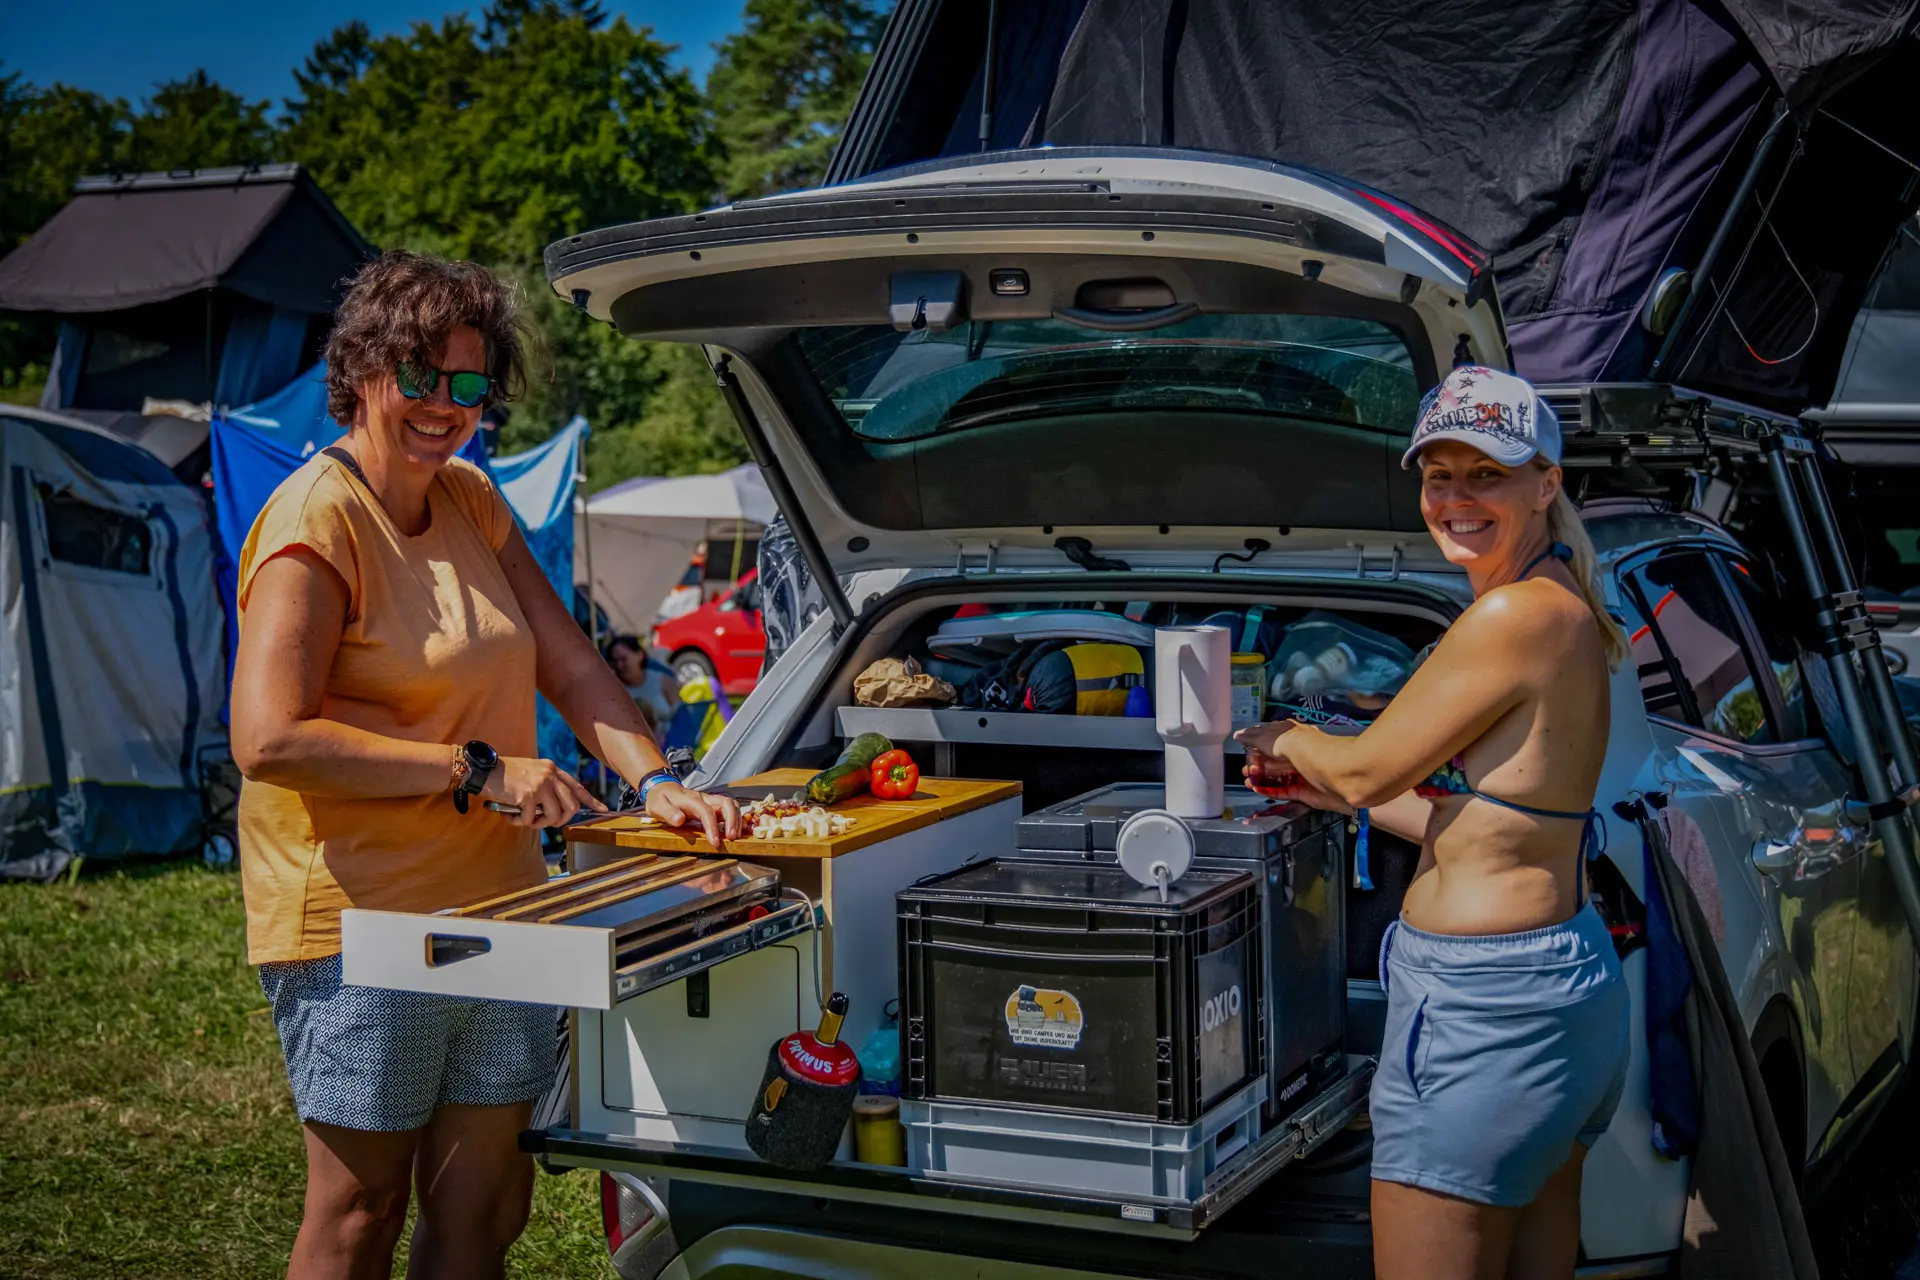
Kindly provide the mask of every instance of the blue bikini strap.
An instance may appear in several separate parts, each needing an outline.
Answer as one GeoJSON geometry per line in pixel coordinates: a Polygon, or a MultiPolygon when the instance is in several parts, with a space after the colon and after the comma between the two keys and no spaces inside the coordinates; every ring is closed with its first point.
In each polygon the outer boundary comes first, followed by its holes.
{"type": "Polygon", "coordinates": [[[1543,562],[1549,559],[1557,560],[1564,564],[1570,563],[1573,555],[1572,549],[1567,544],[1556,541],[1527,564],[1519,576],[1522,580],[1543,562]]]}

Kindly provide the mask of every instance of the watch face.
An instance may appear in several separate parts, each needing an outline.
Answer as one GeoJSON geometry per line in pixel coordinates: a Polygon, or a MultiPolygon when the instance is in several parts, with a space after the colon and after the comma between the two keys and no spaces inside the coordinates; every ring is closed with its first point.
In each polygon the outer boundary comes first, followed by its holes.
{"type": "Polygon", "coordinates": [[[482,741],[474,740],[465,744],[465,750],[474,768],[490,771],[498,764],[498,755],[494,748],[482,741]]]}

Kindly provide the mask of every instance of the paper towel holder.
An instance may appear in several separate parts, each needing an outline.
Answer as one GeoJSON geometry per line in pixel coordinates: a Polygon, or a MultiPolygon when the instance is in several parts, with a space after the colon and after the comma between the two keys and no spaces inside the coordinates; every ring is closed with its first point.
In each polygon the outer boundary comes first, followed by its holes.
{"type": "Polygon", "coordinates": [[[1190,867],[1195,853],[1195,843],[1192,831],[1183,819],[1165,809],[1146,809],[1133,814],[1121,827],[1116,838],[1116,854],[1121,867],[1142,887],[1158,888],[1161,901],[1166,903],[1170,886],[1184,875],[1190,867]]]}

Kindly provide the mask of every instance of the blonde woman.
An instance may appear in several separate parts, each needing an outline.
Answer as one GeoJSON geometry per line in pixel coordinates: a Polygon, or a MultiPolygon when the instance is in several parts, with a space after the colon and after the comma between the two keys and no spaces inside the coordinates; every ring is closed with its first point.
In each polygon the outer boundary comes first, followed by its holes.
{"type": "Polygon", "coordinates": [[[1422,514],[1443,555],[1466,572],[1476,597],[1373,725],[1349,737],[1286,721],[1243,731],[1250,780],[1317,807],[1350,813],[1422,845],[1420,865],[1381,950],[1389,1013],[1371,1101],[1374,1142],[1372,1212],[1377,1274],[1386,1280],[1569,1277],[1579,1255],[1581,1166],[1587,1150],[1606,1128],[1621,1095],[1628,1052],[1628,999],[1610,937],[1587,897],[1584,864],[1604,830],[1592,806],[1608,740],[1610,671],[1625,654],[1625,638],[1605,612],[1593,579],[1594,551],[1562,486],[1557,418],[1524,380],[1483,366],[1454,369],[1425,402],[1403,465],[1420,467],[1422,514]]]}

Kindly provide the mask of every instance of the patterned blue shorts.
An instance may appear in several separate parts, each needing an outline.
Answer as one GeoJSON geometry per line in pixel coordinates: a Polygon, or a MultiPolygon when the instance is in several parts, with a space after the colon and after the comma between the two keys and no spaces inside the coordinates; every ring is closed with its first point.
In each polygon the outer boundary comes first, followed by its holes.
{"type": "Polygon", "coordinates": [[[504,1105],[540,1098],[554,1078],[557,1062],[557,1010],[550,1006],[469,999],[342,985],[340,956],[259,965],[261,985],[271,1005],[300,1119],[358,1130],[396,1132],[422,1127],[442,1105],[504,1105]]]}

